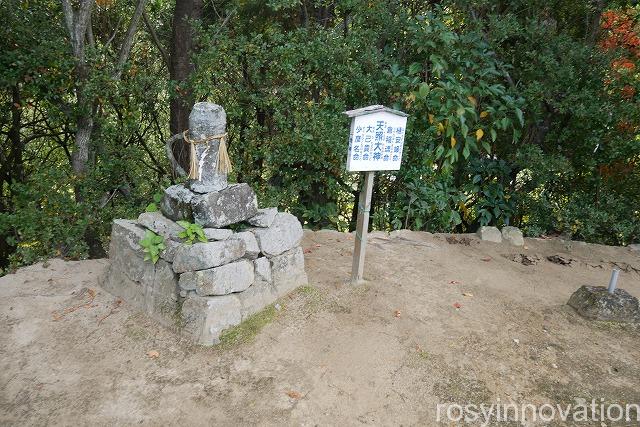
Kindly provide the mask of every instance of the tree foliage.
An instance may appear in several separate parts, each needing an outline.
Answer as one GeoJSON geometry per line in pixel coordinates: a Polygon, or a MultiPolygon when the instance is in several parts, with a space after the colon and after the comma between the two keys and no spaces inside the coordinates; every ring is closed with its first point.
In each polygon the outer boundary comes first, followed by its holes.
{"type": "Polygon", "coordinates": [[[371,225],[377,229],[410,228],[419,230],[470,232],[485,224],[521,226],[528,235],[559,234],[595,242],[623,245],[640,239],[640,109],[638,105],[640,45],[640,7],[619,1],[466,1],[264,0],[195,2],[186,0],[70,1],[75,11],[85,2],[92,8],[85,35],[84,74],[78,75],[78,60],[60,1],[11,0],[0,3],[0,15],[5,23],[0,40],[0,131],[3,139],[0,148],[0,268],[29,263],[46,256],[84,257],[107,245],[111,219],[135,216],[154,201],[154,195],[176,179],[164,155],[164,143],[170,136],[170,105],[175,129],[184,114],[175,109],[186,99],[221,103],[227,111],[234,179],[252,184],[262,205],[289,210],[312,228],[353,229],[358,208],[355,202],[360,176],[344,172],[348,122],[342,111],[371,104],[386,104],[410,113],[401,171],[376,175],[371,225]],[[84,170],[74,166],[83,116],[93,120],[84,170]],[[182,34],[191,27],[187,56],[177,48],[176,29],[182,34]],[[121,59],[136,17],[130,53],[121,59]],[[189,20],[176,20],[182,10],[191,10],[189,20]]]}

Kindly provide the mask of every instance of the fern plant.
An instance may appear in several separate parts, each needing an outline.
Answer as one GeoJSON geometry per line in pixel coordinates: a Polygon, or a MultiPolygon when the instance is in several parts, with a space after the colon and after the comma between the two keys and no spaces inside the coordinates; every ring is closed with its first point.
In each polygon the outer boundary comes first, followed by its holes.
{"type": "Polygon", "coordinates": [[[185,229],[177,235],[184,240],[184,243],[188,244],[192,244],[197,241],[204,242],[208,241],[205,235],[202,227],[198,224],[191,223],[187,221],[178,221],[176,222],[185,229]]]}
{"type": "Polygon", "coordinates": [[[161,252],[166,248],[163,237],[153,232],[154,231],[147,230],[143,239],[139,242],[142,247],[145,254],[144,260],[151,260],[153,264],[157,263],[161,252]]]}

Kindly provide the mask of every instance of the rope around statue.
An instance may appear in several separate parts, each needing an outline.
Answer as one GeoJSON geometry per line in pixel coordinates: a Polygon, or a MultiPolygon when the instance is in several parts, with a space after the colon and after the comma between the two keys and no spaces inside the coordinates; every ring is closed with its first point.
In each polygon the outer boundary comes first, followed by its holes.
{"type": "Polygon", "coordinates": [[[220,139],[220,143],[218,151],[218,157],[216,163],[216,168],[217,172],[225,174],[232,172],[232,164],[229,157],[226,144],[227,133],[210,136],[199,140],[188,138],[188,129],[183,132],[176,134],[169,138],[165,144],[165,148],[167,156],[171,163],[174,170],[180,175],[188,175],[189,179],[199,180],[198,171],[198,165],[195,145],[209,142],[216,139],[220,139]],[[172,145],[177,139],[181,139],[190,146],[189,163],[190,166],[188,174],[183,170],[173,156],[172,145]]]}

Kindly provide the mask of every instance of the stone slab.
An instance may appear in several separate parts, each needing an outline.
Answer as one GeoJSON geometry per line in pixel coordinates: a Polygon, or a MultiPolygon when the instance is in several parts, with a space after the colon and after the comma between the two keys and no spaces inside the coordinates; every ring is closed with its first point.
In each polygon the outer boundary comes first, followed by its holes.
{"type": "Polygon", "coordinates": [[[176,252],[173,262],[173,270],[177,273],[183,273],[189,271],[203,270],[208,269],[229,263],[242,257],[245,253],[245,245],[243,240],[226,240],[203,243],[195,243],[191,245],[182,245],[176,252]]]}
{"type": "Polygon", "coordinates": [[[524,240],[523,235],[520,229],[516,227],[510,226],[504,226],[501,231],[502,240],[512,245],[517,246],[524,246],[524,240]]]}
{"type": "Polygon", "coordinates": [[[254,270],[257,281],[264,281],[270,283],[272,282],[271,264],[268,258],[264,257],[259,257],[253,261],[254,263],[254,270]]]}
{"type": "Polygon", "coordinates": [[[235,233],[229,239],[239,239],[245,241],[246,251],[244,257],[250,259],[256,259],[260,253],[260,249],[257,240],[255,236],[252,232],[248,231],[243,232],[235,233]]]}
{"type": "Polygon", "coordinates": [[[270,227],[266,228],[257,228],[249,230],[255,234],[255,235],[262,253],[268,256],[273,256],[281,254],[293,248],[299,244],[302,238],[303,234],[302,228],[300,223],[296,217],[288,213],[278,213],[270,227]]]}
{"type": "Polygon", "coordinates": [[[208,193],[198,197],[193,200],[192,209],[195,222],[205,227],[219,228],[232,224],[244,221],[254,216],[257,211],[257,199],[255,193],[246,183],[230,185],[221,191],[208,193]]]}
{"type": "Polygon", "coordinates": [[[277,213],[277,208],[273,207],[269,208],[258,209],[256,215],[246,221],[251,225],[258,227],[270,227],[274,220],[277,213]]]}
{"type": "Polygon", "coordinates": [[[181,313],[181,321],[183,333],[189,336],[198,343],[205,345],[212,345],[220,342],[220,335],[224,330],[240,323],[242,319],[240,302],[235,294],[221,296],[207,297],[190,295],[184,300],[181,313]]]}
{"type": "Polygon", "coordinates": [[[258,280],[242,293],[235,294],[240,302],[241,306],[241,316],[243,321],[252,315],[260,311],[277,300],[278,296],[277,292],[273,286],[267,282],[258,280]]]}
{"type": "Polygon", "coordinates": [[[229,238],[233,233],[233,231],[229,229],[211,228],[204,228],[203,230],[206,237],[209,241],[214,241],[225,240],[229,238]]]}
{"type": "Polygon", "coordinates": [[[271,272],[273,285],[279,297],[283,296],[300,286],[308,284],[308,281],[304,266],[304,257],[302,247],[297,247],[279,255],[271,258],[271,272]]]}
{"type": "Polygon", "coordinates": [[[491,226],[481,226],[476,233],[480,240],[492,242],[497,243],[502,243],[502,234],[498,228],[491,226]]]}
{"type": "Polygon", "coordinates": [[[184,230],[182,227],[172,220],[166,217],[160,212],[145,212],[140,214],[137,220],[138,224],[168,239],[178,240],[178,234],[184,230]]]}
{"type": "Polygon", "coordinates": [[[163,215],[168,218],[175,221],[182,220],[192,221],[193,219],[192,204],[195,194],[180,184],[169,187],[165,189],[160,205],[160,209],[163,215]]]}
{"type": "Polygon", "coordinates": [[[594,320],[622,322],[629,323],[640,323],[640,305],[638,299],[621,288],[616,289],[613,294],[609,294],[606,287],[596,286],[582,286],[569,298],[568,305],[575,309],[580,315],[586,318],[594,320]]]}
{"type": "Polygon", "coordinates": [[[180,275],[179,283],[181,290],[196,290],[197,294],[201,296],[206,296],[225,295],[231,293],[244,291],[251,286],[254,281],[254,266],[252,261],[244,259],[210,269],[191,272],[186,272],[180,275]]]}

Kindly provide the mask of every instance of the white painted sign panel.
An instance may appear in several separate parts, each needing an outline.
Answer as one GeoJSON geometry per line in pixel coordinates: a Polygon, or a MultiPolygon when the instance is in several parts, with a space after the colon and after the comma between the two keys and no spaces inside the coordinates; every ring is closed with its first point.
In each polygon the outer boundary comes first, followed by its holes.
{"type": "Polygon", "coordinates": [[[402,157],[407,119],[407,114],[377,105],[347,112],[345,113],[353,118],[350,130],[347,163],[347,170],[351,172],[362,171],[372,171],[399,170],[402,157]]]}

